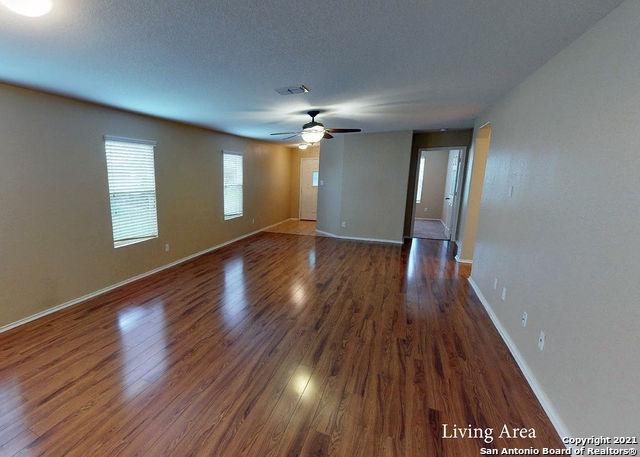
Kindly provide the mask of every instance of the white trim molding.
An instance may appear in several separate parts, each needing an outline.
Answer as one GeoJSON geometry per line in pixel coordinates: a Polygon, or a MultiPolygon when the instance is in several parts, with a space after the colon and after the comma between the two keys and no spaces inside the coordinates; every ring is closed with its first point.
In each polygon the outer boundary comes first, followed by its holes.
{"type": "Polygon", "coordinates": [[[464,259],[459,256],[459,254],[457,254],[454,258],[456,262],[461,263],[468,264],[472,264],[473,262],[473,260],[469,259],[464,259]]]}
{"type": "Polygon", "coordinates": [[[276,223],[227,241],[177,260],[149,271],[142,273],[101,289],[44,310],[19,320],[0,327],[0,333],[2,333],[40,318],[54,313],[96,297],[157,273],[216,250],[233,243],[249,237],[278,225],[282,223],[294,219],[290,218],[276,223]]]}
{"type": "Polygon", "coordinates": [[[109,141],[129,143],[142,144],[154,146],[157,146],[157,141],[153,140],[138,139],[123,137],[108,135],[103,136],[104,141],[109,141]]]}
{"type": "Polygon", "coordinates": [[[416,217],[415,220],[435,221],[440,221],[444,226],[444,221],[443,223],[442,219],[436,218],[428,218],[416,217]]]}
{"type": "Polygon", "coordinates": [[[513,340],[506,329],[501,323],[488,301],[473,278],[469,276],[468,281],[485,309],[490,318],[519,367],[531,388],[550,420],[556,431],[561,438],[572,436],[568,428],[558,413],[551,401],[548,397],[513,340]]]}
{"type": "Polygon", "coordinates": [[[340,236],[329,232],[318,230],[316,228],[316,232],[321,235],[338,239],[350,240],[355,241],[372,242],[390,244],[400,245],[404,244],[402,240],[395,240],[381,239],[358,237],[344,236],[340,236]]]}

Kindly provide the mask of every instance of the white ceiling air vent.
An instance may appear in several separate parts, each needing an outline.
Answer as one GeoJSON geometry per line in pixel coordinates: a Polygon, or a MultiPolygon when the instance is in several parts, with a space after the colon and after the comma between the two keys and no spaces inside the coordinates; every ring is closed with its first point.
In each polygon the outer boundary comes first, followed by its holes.
{"type": "Polygon", "coordinates": [[[310,92],[309,88],[302,84],[295,86],[284,87],[275,89],[277,93],[281,95],[285,95],[302,94],[310,92]]]}

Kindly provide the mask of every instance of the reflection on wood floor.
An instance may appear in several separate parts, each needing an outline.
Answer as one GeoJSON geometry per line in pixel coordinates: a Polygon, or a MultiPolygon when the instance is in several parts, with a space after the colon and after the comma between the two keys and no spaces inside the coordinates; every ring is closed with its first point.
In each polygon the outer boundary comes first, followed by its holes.
{"type": "Polygon", "coordinates": [[[449,243],[420,240],[398,246],[272,233],[261,233],[128,286],[0,335],[0,455],[30,456],[299,456],[478,456],[480,447],[561,446],[551,425],[468,284],[449,243]],[[503,440],[487,444],[477,439],[442,439],[442,424],[485,427],[534,427],[537,439],[503,440]]]}

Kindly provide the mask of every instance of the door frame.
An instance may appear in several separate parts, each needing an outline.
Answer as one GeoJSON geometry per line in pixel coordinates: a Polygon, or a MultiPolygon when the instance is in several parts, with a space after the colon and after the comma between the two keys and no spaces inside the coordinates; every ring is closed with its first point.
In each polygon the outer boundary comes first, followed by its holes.
{"type": "MultiPolygon", "coordinates": [[[[312,160],[318,161],[318,172],[319,170],[319,157],[300,157],[299,168],[299,199],[298,204],[299,208],[298,215],[298,220],[303,220],[301,219],[302,199],[302,187],[303,183],[302,178],[302,168],[303,161],[307,161],[312,160]]],[[[316,198],[316,205],[317,203],[317,196],[316,198]]],[[[317,222],[317,215],[316,220],[317,222]]]]}
{"type": "Polygon", "coordinates": [[[461,151],[458,163],[458,174],[456,178],[456,182],[454,200],[452,222],[452,228],[450,228],[450,234],[449,241],[455,241],[458,234],[458,227],[462,190],[466,168],[467,154],[468,148],[465,146],[448,146],[442,147],[422,148],[418,149],[417,163],[415,176],[413,202],[413,212],[411,222],[410,237],[413,238],[414,230],[414,226],[416,218],[416,203],[418,188],[419,169],[420,159],[423,152],[436,151],[448,151],[457,150],[461,151]]]}

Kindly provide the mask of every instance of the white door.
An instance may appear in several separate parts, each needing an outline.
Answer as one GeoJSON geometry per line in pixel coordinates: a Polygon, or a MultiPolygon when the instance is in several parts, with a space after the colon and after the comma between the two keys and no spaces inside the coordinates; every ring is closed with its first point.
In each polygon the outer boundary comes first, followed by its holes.
{"type": "Polygon", "coordinates": [[[445,236],[449,239],[451,236],[451,231],[453,228],[455,203],[458,172],[460,157],[460,150],[450,150],[449,154],[444,196],[442,220],[445,226],[445,236]]]}
{"type": "Polygon", "coordinates": [[[319,168],[319,159],[315,158],[302,158],[300,168],[300,207],[299,216],[301,220],[317,220],[317,198],[318,190],[319,168]]]}

